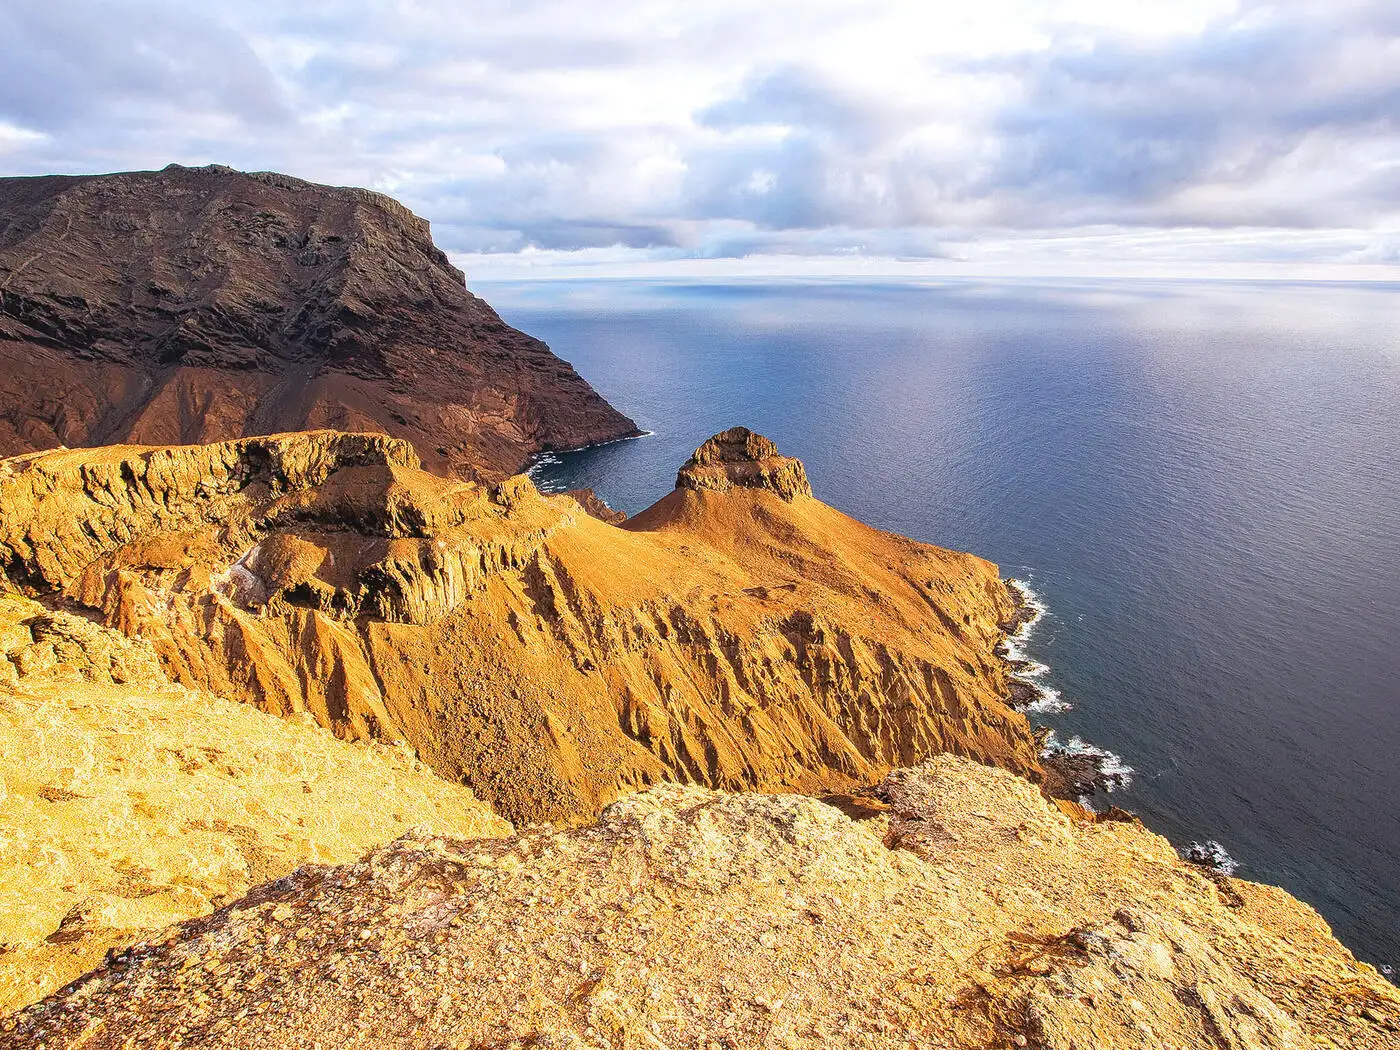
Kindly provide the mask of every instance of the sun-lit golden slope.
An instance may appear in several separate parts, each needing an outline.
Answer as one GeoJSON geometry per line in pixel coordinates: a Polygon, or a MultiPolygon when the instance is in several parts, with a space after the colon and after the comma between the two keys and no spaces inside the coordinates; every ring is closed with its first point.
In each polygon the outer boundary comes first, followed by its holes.
{"type": "Polygon", "coordinates": [[[356,1048],[515,1050],[534,1048],[942,1048],[966,1050],[1300,1050],[1316,1046],[1392,1050],[1400,1039],[1400,993],[1335,942],[1316,913],[1279,890],[1211,874],[1179,860],[1169,844],[1134,822],[1070,820],[1022,779],[950,755],[895,772],[866,795],[822,801],[797,795],[730,794],[665,784],[618,801],[593,827],[564,831],[543,825],[512,838],[466,841],[423,835],[406,836],[350,866],[308,869],[116,958],[72,988],[0,1024],[0,1046],[111,1050],[128,1045],[270,1050],[356,1048]]]}
{"type": "Polygon", "coordinates": [[[892,767],[948,750],[1038,778],[1037,750],[1025,720],[1005,706],[1006,670],[994,651],[1013,604],[993,565],[866,527],[812,498],[799,462],[781,457],[766,440],[737,429],[708,442],[681,472],[677,490],[620,529],[591,517],[571,498],[542,496],[522,477],[485,488],[425,474],[407,444],[382,437],[319,432],[168,449],[114,448],[40,454],[0,463],[0,562],[11,587],[80,602],[129,635],[150,640],[172,678],[282,715],[305,711],[342,737],[408,741],[444,778],[464,781],[514,819],[587,819],[620,793],[670,778],[724,788],[807,789],[870,782],[892,767]]]}
{"type": "Polygon", "coordinates": [[[71,614],[51,612],[30,600],[0,594],[0,1014],[48,994],[99,963],[106,951],[223,905],[259,883],[285,875],[306,863],[344,863],[416,826],[467,837],[510,833],[511,828],[463,788],[442,782],[403,748],[340,741],[313,725],[287,720],[169,683],[149,647],[71,614]]]}

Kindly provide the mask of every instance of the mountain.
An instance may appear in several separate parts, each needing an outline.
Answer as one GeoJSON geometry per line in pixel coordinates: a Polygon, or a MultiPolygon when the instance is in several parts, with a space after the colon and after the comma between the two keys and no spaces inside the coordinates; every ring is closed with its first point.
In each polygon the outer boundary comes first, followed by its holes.
{"type": "Polygon", "coordinates": [[[679,470],[674,491],[620,526],[592,515],[575,496],[542,496],[523,475],[488,484],[429,473],[404,439],[321,430],[189,446],[46,450],[0,461],[0,1007],[0,1048],[166,1046],[247,1048],[804,1046],[1282,1050],[1321,1045],[1383,1050],[1400,1039],[1400,995],[1372,967],[1356,962],[1313,911],[1285,893],[1189,863],[1131,816],[1046,797],[1062,790],[1023,717],[1008,707],[1009,667],[999,647],[1020,611],[993,564],[867,527],[814,498],[803,465],[741,427],[707,440],[679,470]]]}
{"type": "Polygon", "coordinates": [[[172,680],[277,714],[307,713],[341,738],[408,742],[441,777],[468,785],[512,821],[588,820],[619,795],[668,779],[727,789],[824,789],[871,783],[889,770],[944,751],[966,755],[1041,780],[1047,776],[1026,718],[1010,709],[1008,667],[996,650],[1016,607],[994,564],[867,527],[812,497],[801,462],[779,455],[768,440],[738,428],[707,442],[681,470],[676,490],[619,528],[593,517],[571,496],[544,497],[523,475],[486,486],[424,472],[409,443],[380,435],[314,432],[194,446],[47,451],[0,462],[0,587],[79,607],[154,649],[172,680]]]}
{"type": "Polygon", "coordinates": [[[381,432],[410,441],[431,470],[499,477],[517,471],[535,451],[579,446],[638,433],[637,429],[542,343],[506,325],[487,304],[466,290],[463,276],[433,244],[428,223],[388,197],[365,190],[317,185],[279,174],[171,166],[158,172],[0,179],[0,457],[45,448],[113,443],[186,444],[313,428],[381,432]]]}
{"type": "Polygon", "coordinates": [[[689,786],[661,785],[614,803],[594,826],[570,831],[540,826],[513,837],[467,840],[422,833],[402,837],[349,866],[304,868],[220,910],[149,937],[37,1005],[0,1022],[0,1046],[66,1048],[157,1046],[274,1050],[295,1048],[804,1047],[1095,1050],[1296,1050],[1316,1046],[1390,1050],[1400,1041],[1400,993],[1335,942],[1317,914],[1282,891],[1196,869],[1135,821],[1072,820],[1021,778],[949,755],[895,772],[860,796],[820,800],[797,795],[729,794],[689,786]]]}

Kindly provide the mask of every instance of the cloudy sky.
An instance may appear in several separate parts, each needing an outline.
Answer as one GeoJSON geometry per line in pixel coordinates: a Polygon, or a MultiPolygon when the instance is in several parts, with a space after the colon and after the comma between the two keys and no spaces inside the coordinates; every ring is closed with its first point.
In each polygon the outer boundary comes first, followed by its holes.
{"type": "Polygon", "coordinates": [[[0,173],[93,172],[215,162],[388,191],[431,220],[438,243],[477,276],[574,273],[850,273],[1163,274],[1392,277],[1400,255],[1400,4],[1393,0],[886,0],[480,0],[403,2],[286,0],[6,0],[0,8],[0,173]]]}

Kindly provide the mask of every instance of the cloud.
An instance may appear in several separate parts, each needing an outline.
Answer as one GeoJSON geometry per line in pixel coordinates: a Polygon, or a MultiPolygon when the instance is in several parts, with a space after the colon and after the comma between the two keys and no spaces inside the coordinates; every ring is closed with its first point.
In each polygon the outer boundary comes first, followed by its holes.
{"type": "Polygon", "coordinates": [[[162,127],[168,122],[199,116],[223,118],[251,127],[281,124],[291,119],[272,76],[241,36],[192,10],[152,0],[105,2],[101,0],[10,0],[0,11],[0,114],[18,126],[49,134],[82,134],[101,120],[162,127]]]}
{"type": "Polygon", "coordinates": [[[984,0],[969,8],[902,0],[859,6],[836,0],[710,0],[482,0],[469,8],[450,2],[215,0],[11,0],[0,12],[0,164],[17,173],[109,170],[214,161],[389,191],[432,220],[439,243],[455,253],[533,253],[532,260],[615,249],[640,259],[795,257],[966,259],[989,255],[1052,261],[1058,244],[1108,261],[1158,251],[1162,258],[1363,260],[1391,259],[1400,214],[1400,13],[1388,2],[1149,0],[1114,6],[1079,0],[984,0]]]}
{"type": "Polygon", "coordinates": [[[1316,8],[1253,8],[1192,38],[1155,43],[1096,39],[984,65],[983,70],[1015,79],[1021,94],[993,123],[1000,143],[1000,158],[974,190],[1000,202],[1003,220],[1020,226],[1042,222],[1047,206],[1077,222],[1179,225],[1251,225],[1293,227],[1365,224],[1400,207],[1394,175],[1400,156],[1400,37],[1395,16],[1383,7],[1358,6],[1339,15],[1316,8]]]}

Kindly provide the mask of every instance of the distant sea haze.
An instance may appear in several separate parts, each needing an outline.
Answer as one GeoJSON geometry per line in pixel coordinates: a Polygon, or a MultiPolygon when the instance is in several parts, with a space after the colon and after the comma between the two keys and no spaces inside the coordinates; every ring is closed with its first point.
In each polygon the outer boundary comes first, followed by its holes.
{"type": "Polygon", "coordinates": [[[671,489],[677,465],[708,435],[737,423],[759,430],[805,462],[817,496],[864,520],[927,541],[984,555],[1029,584],[1047,611],[1020,646],[1046,699],[1029,717],[1053,726],[1057,739],[1103,750],[1135,772],[1113,797],[1183,849],[1195,841],[1238,863],[1240,877],[1279,884],[1317,907],[1359,957],[1381,964],[1400,962],[1400,494],[1400,286],[1162,282],[682,283],[598,281],[481,284],[478,288],[512,323],[543,339],[652,436],[547,459],[534,473],[543,488],[591,487],[616,507],[635,513],[671,489]]]}

